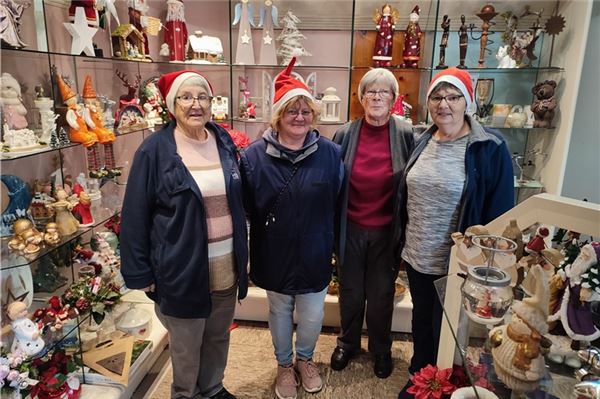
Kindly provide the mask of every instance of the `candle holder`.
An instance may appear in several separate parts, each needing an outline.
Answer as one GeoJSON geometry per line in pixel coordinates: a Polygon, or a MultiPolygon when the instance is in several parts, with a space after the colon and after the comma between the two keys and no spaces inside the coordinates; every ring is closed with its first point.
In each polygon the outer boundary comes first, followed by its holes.
{"type": "Polygon", "coordinates": [[[477,235],[472,237],[472,242],[486,253],[487,265],[470,267],[468,271],[468,276],[461,288],[462,302],[468,317],[475,322],[482,324],[493,325],[500,323],[512,303],[513,295],[510,275],[505,271],[495,266],[494,257],[499,254],[514,252],[517,248],[517,244],[513,241],[500,236],[490,235],[477,235]]]}
{"type": "Polygon", "coordinates": [[[474,40],[480,40],[480,53],[478,63],[478,68],[485,68],[484,58],[486,52],[491,53],[491,51],[487,48],[487,44],[493,44],[494,42],[490,39],[488,39],[489,32],[489,28],[493,25],[495,25],[495,22],[490,21],[498,14],[495,10],[493,6],[488,4],[483,7],[480,12],[476,14],[483,22],[481,27],[482,31],[479,38],[475,38],[473,35],[473,30],[474,26],[472,23],[470,26],[471,38],[474,40]]]}

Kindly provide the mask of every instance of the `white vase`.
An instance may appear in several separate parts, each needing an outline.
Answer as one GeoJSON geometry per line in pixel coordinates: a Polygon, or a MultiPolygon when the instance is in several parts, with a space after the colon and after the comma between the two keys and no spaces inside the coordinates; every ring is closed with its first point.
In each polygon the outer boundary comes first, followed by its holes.
{"type": "Polygon", "coordinates": [[[492,392],[482,387],[467,387],[460,388],[453,392],[450,399],[498,399],[498,396],[492,392]],[[474,388],[477,390],[477,396],[475,393],[474,388]]]}

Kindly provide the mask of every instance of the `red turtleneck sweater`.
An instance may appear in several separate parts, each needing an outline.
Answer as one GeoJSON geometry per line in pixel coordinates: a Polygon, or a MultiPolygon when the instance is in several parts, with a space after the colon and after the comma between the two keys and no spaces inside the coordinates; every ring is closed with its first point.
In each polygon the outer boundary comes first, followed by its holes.
{"type": "Polygon", "coordinates": [[[365,229],[377,229],[391,224],[393,211],[392,198],[393,178],[389,131],[389,122],[382,126],[373,126],[363,121],[360,131],[354,160],[351,173],[350,180],[348,207],[348,219],[354,223],[365,229]]]}

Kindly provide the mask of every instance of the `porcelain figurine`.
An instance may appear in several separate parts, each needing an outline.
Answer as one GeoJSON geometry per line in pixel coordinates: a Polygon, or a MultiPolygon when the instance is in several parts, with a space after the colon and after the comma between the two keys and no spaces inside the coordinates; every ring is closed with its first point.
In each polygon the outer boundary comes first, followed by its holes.
{"type": "Polygon", "coordinates": [[[89,195],[85,191],[79,192],[79,201],[73,208],[72,213],[77,216],[79,216],[80,223],[79,227],[85,227],[90,226],[94,224],[94,219],[91,212],[91,201],[89,195]]]}
{"type": "Polygon", "coordinates": [[[497,67],[497,68],[501,69],[510,68],[516,68],[516,61],[510,57],[509,51],[509,47],[510,46],[506,45],[504,46],[500,46],[496,55],[496,59],[497,59],[499,63],[497,67]]]}
{"type": "Polygon", "coordinates": [[[183,0],[167,0],[167,11],[164,38],[164,44],[167,44],[169,51],[169,57],[172,62],[183,62],[185,59],[187,46],[188,34],[187,26],[185,20],[185,12],[183,0]]]}
{"type": "Polygon", "coordinates": [[[536,273],[536,286],[534,296],[527,298],[522,301],[515,301],[511,307],[513,315],[510,322],[506,325],[499,326],[492,329],[489,334],[496,373],[501,381],[509,388],[518,393],[530,392],[538,387],[540,382],[546,374],[544,355],[550,345],[542,336],[548,332],[547,318],[548,314],[547,302],[549,296],[546,277],[541,267],[535,265],[531,272],[536,273]]]}
{"type": "Polygon", "coordinates": [[[402,68],[418,68],[418,63],[420,59],[420,42],[422,34],[419,24],[419,15],[420,9],[418,5],[412,9],[409,18],[409,23],[405,31],[403,55],[403,61],[402,68]]]}
{"type": "Polygon", "coordinates": [[[127,74],[122,72],[117,69],[116,72],[117,77],[123,82],[123,86],[127,88],[128,93],[120,96],[119,101],[119,106],[116,115],[115,128],[120,132],[125,132],[137,129],[141,129],[147,127],[147,123],[144,117],[144,113],[143,109],[140,105],[140,101],[137,96],[137,92],[140,86],[141,80],[141,75],[136,73],[134,84],[130,83],[127,77],[127,74]]]}
{"type": "Polygon", "coordinates": [[[56,224],[57,224],[59,233],[63,236],[67,236],[75,233],[78,229],[79,223],[72,214],[73,205],[67,200],[68,196],[64,189],[57,189],[56,195],[57,201],[54,203],[46,205],[53,208],[55,212],[56,224]]]}
{"type": "Polygon", "coordinates": [[[28,309],[26,304],[20,301],[16,301],[8,305],[7,311],[8,317],[12,320],[11,324],[11,328],[14,334],[14,338],[11,348],[11,352],[19,351],[30,357],[34,356],[43,350],[45,344],[43,340],[40,336],[40,332],[36,324],[27,317],[28,309]]]}
{"type": "Polygon", "coordinates": [[[68,20],[73,23],[75,20],[76,9],[79,7],[83,8],[85,16],[88,26],[97,27],[99,26],[99,17],[97,9],[96,0],[71,0],[70,5],[68,9],[68,20]]]}
{"type": "Polygon", "coordinates": [[[564,292],[562,293],[562,297],[559,297],[555,308],[551,310],[549,321],[560,321],[568,336],[577,341],[592,341],[600,338],[600,331],[593,323],[590,308],[590,302],[593,300],[598,300],[598,293],[585,281],[589,279],[590,268],[597,264],[600,257],[600,243],[594,242],[593,243],[582,246],[580,253],[572,264],[566,266],[564,270],[558,270],[556,274],[562,279],[564,292]]]}
{"type": "Polygon", "coordinates": [[[511,240],[517,243],[517,249],[514,253],[519,261],[523,255],[524,248],[523,235],[521,230],[517,223],[517,219],[511,219],[508,226],[505,229],[502,234],[502,236],[511,240]]]}
{"type": "Polygon", "coordinates": [[[549,232],[548,228],[544,226],[541,226],[537,228],[535,236],[528,242],[525,248],[525,252],[529,254],[534,253],[541,253],[542,250],[546,248],[545,239],[549,236],[549,232]]]}
{"type": "Polygon", "coordinates": [[[395,22],[397,12],[393,12],[391,5],[386,4],[381,8],[381,13],[377,11],[374,19],[376,24],[377,36],[376,36],[374,53],[372,58],[374,67],[387,67],[391,66],[392,57],[393,41],[395,22]]]}
{"type": "Polygon", "coordinates": [[[161,125],[169,121],[170,119],[167,112],[165,103],[155,82],[158,78],[153,78],[146,81],[141,90],[141,93],[143,101],[143,108],[145,112],[145,119],[148,123],[148,127],[152,129],[157,125],[161,125]]]}
{"type": "Polygon", "coordinates": [[[9,152],[24,151],[42,148],[34,131],[28,128],[28,123],[26,118],[27,110],[24,105],[21,98],[21,87],[19,83],[13,76],[5,72],[1,74],[0,83],[0,105],[2,118],[3,132],[3,144],[9,152]]]}
{"type": "Polygon", "coordinates": [[[18,251],[24,254],[33,254],[39,252],[41,244],[43,240],[43,235],[34,227],[32,222],[28,219],[19,219],[14,222],[13,227],[14,234],[8,243],[8,247],[13,250],[18,251]]]}
{"type": "Polygon", "coordinates": [[[46,244],[51,245],[57,245],[60,241],[60,235],[58,231],[58,226],[56,223],[52,222],[47,224],[45,230],[44,235],[43,237],[46,244]]]}
{"type": "Polygon", "coordinates": [[[26,47],[28,45],[22,40],[20,31],[21,19],[26,8],[30,7],[30,3],[19,3],[14,0],[0,0],[0,39],[10,45],[16,48],[26,47]]]}
{"type": "Polygon", "coordinates": [[[255,63],[253,45],[251,27],[255,27],[253,20],[253,8],[249,1],[250,0],[242,0],[235,6],[234,13],[234,21],[232,22],[232,26],[239,24],[235,62],[237,64],[253,65],[255,63]]]}
{"type": "Polygon", "coordinates": [[[56,121],[59,117],[53,110],[54,102],[48,97],[43,97],[43,90],[40,90],[34,102],[34,103],[38,110],[40,117],[42,131],[38,140],[49,145],[52,136],[56,134],[56,121]]]}
{"type": "Polygon", "coordinates": [[[188,36],[189,47],[188,45],[188,59],[186,62],[198,64],[207,64],[224,63],[223,53],[223,49],[221,41],[218,37],[204,35],[201,30],[196,30],[193,35],[188,36]]]}

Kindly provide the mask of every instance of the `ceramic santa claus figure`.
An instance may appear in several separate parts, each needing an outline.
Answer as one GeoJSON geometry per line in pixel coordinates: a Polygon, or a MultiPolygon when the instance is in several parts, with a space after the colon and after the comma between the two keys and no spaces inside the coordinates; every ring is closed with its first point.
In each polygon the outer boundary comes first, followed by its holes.
{"type": "Polygon", "coordinates": [[[167,0],[167,14],[166,18],[164,42],[168,45],[169,51],[169,56],[171,61],[184,61],[186,52],[188,37],[188,33],[185,21],[184,8],[183,0],[167,0]]]}
{"type": "Polygon", "coordinates": [[[593,341],[600,338],[600,330],[593,324],[592,315],[590,309],[590,302],[594,300],[598,300],[598,293],[590,287],[589,280],[590,269],[597,264],[600,257],[600,243],[594,242],[582,247],[581,252],[572,264],[568,265],[564,270],[559,270],[557,273],[564,281],[562,297],[559,297],[556,306],[552,311],[552,315],[547,319],[550,321],[560,320],[563,327],[571,339],[576,340],[593,341]]]}
{"type": "Polygon", "coordinates": [[[535,237],[529,241],[525,249],[528,254],[535,253],[540,254],[542,250],[546,248],[544,240],[548,237],[549,233],[548,228],[544,226],[540,226],[536,231],[535,237]]]}
{"type": "Polygon", "coordinates": [[[422,34],[418,21],[419,21],[419,13],[420,11],[419,6],[415,6],[409,17],[409,23],[406,29],[404,42],[403,57],[403,61],[402,68],[417,68],[420,57],[420,42],[422,34]]]}

